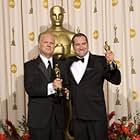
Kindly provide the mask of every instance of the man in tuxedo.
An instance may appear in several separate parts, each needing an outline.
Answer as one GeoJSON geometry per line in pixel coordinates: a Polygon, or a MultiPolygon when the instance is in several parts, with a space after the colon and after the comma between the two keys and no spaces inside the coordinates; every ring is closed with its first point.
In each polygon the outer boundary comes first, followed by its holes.
{"type": "Polygon", "coordinates": [[[105,104],[103,88],[103,84],[105,79],[110,82],[117,85],[121,83],[121,77],[120,72],[117,68],[117,66],[114,62],[114,56],[113,52],[109,50],[109,51],[106,52],[105,56],[94,55],[89,52],[88,40],[86,35],[81,33],[80,33],[73,35],[72,42],[73,46],[76,56],[68,59],[69,69],[69,82],[70,86],[69,88],[72,100],[73,126],[73,130],[74,136],[76,140],[108,140],[107,127],[108,124],[107,121],[106,109],[105,104]]]}
{"type": "MultiPolygon", "coordinates": [[[[61,89],[62,87],[62,81],[60,78],[56,78],[54,70],[55,64],[58,64],[59,68],[61,72],[61,77],[65,82],[65,74],[64,69],[62,63],[54,58],[53,59],[53,54],[55,46],[55,39],[53,35],[51,33],[47,32],[48,33],[44,32],[39,34],[38,40],[40,53],[38,57],[37,58],[25,63],[24,68],[24,86],[29,98],[28,107],[28,123],[31,140],[63,140],[64,119],[63,116],[64,112],[63,111],[63,97],[58,96],[58,94],[56,94],[57,89],[61,89]]],[[[67,89],[65,92],[67,93],[67,89]]]]}

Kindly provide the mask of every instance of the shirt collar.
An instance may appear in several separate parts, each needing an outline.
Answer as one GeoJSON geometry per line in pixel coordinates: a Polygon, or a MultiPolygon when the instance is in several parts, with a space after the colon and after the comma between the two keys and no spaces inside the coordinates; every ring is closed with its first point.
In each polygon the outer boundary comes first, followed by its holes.
{"type": "Polygon", "coordinates": [[[87,63],[88,60],[89,58],[89,52],[83,57],[87,63]]]}
{"type": "Polygon", "coordinates": [[[40,53],[40,58],[41,58],[44,64],[48,66],[48,61],[52,62],[51,63],[51,66],[53,66],[52,63],[53,65],[53,61],[52,57],[48,58],[47,58],[41,54],[40,53]]]}
{"type": "MultiPolygon", "coordinates": [[[[89,52],[87,52],[87,54],[83,57],[81,58],[84,58],[84,62],[87,62],[89,57],[89,52]]],[[[79,58],[81,57],[77,56],[75,56],[79,58]]]]}

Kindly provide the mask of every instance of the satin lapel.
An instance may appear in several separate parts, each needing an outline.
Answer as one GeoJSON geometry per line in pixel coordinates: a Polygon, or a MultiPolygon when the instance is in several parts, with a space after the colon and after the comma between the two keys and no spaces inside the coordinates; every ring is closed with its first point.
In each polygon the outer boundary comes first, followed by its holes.
{"type": "Polygon", "coordinates": [[[47,80],[47,70],[44,63],[43,62],[39,56],[37,59],[37,63],[38,67],[41,71],[42,73],[45,77],[47,80]]]}
{"type": "Polygon", "coordinates": [[[71,81],[72,82],[73,82],[77,84],[76,80],[75,79],[71,70],[71,68],[69,73],[70,75],[69,79],[70,77],[71,81]]]}
{"type": "Polygon", "coordinates": [[[75,79],[71,70],[71,66],[75,59],[75,55],[73,58],[72,56],[69,60],[69,67],[68,65],[69,69],[69,74],[70,76],[69,77],[71,81],[72,83],[73,81],[76,85],[77,83],[75,79]]]}
{"type": "Polygon", "coordinates": [[[94,71],[94,67],[95,67],[94,63],[95,59],[94,61],[94,55],[90,54],[89,57],[88,63],[84,74],[81,80],[80,79],[80,83],[86,79],[90,77],[88,76],[92,73],[91,72],[93,73],[94,71]]]}

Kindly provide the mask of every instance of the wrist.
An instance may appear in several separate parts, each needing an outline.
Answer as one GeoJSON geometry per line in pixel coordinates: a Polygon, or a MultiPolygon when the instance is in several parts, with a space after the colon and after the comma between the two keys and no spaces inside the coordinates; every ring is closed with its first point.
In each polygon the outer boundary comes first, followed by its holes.
{"type": "Polygon", "coordinates": [[[109,68],[109,70],[113,70],[117,69],[117,65],[115,61],[114,60],[108,64],[109,68]]]}

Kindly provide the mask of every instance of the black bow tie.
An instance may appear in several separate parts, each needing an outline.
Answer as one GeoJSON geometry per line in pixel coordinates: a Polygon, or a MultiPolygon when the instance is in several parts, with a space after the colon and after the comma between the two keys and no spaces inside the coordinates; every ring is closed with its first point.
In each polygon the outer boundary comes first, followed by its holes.
{"type": "Polygon", "coordinates": [[[75,57],[75,60],[73,61],[77,61],[75,62],[80,61],[84,63],[84,58],[81,58],[75,57]]]}

